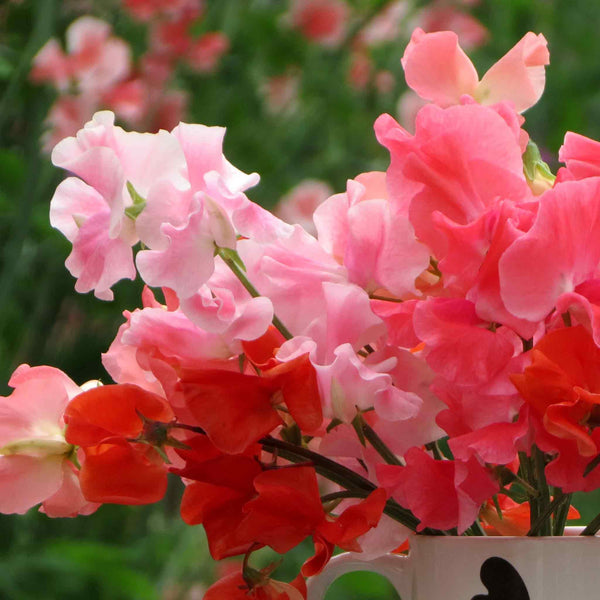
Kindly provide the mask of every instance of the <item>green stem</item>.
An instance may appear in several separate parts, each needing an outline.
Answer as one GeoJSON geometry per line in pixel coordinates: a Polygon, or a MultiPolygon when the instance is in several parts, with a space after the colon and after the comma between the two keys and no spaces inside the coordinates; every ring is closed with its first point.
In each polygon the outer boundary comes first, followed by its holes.
{"type": "MultiPolygon", "coordinates": [[[[278,456],[295,463],[309,461],[313,463],[316,472],[350,491],[366,492],[368,494],[375,490],[377,486],[357,473],[321,455],[301,446],[296,446],[275,438],[268,436],[258,440],[264,449],[270,452],[277,451],[278,456]]],[[[408,510],[399,505],[394,499],[389,499],[383,512],[415,532],[420,521],[408,510]]],[[[424,530],[428,533],[433,534],[439,533],[432,530],[424,530]]]]}
{"type": "MultiPolygon", "coordinates": [[[[566,495],[558,495],[540,511],[536,520],[531,526],[526,536],[534,536],[538,535],[538,531],[545,530],[549,529],[546,525],[550,524],[550,518],[553,513],[558,510],[565,501],[567,497],[566,495]]],[[[542,535],[547,535],[546,533],[542,533],[542,535]]]]}
{"type": "MultiPolygon", "coordinates": [[[[244,270],[240,265],[244,265],[236,251],[226,248],[217,247],[216,252],[229,267],[252,297],[260,297],[261,295],[258,291],[252,284],[248,278],[244,270]]],[[[293,336],[287,328],[275,314],[272,320],[273,324],[284,337],[288,340],[292,338],[293,336]]]]}
{"type": "Polygon", "coordinates": [[[563,536],[572,499],[572,494],[564,494],[560,488],[555,488],[555,498],[562,496],[564,499],[563,503],[558,507],[554,514],[553,533],[554,536],[563,536]]]}
{"type": "Polygon", "coordinates": [[[368,495],[368,493],[363,491],[354,491],[344,490],[340,491],[331,493],[321,496],[321,502],[325,504],[325,503],[337,500],[351,498],[366,498],[368,495]]]}
{"type": "Polygon", "coordinates": [[[600,514],[598,514],[586,527],[581,534],[583,536],[594,536],[600,529],[600,514]]]}
{"type": "Polygon", "coordinates": [[[540,535],[545,536],[550,536],[552,532],[550,516],[547,512],[550,504],[550,492],[546,481],[545,472],[545,461],[543,452],[534,445],[532,448],[532,457],[536,483],[536,488],[540,494],[537,500],[538,504],[538,520],[545,514],[545,520],[539,528],[540,535]]]}
{"type": "Polygon", "coordinates": [[[365,439],[369,441],[370,443],[380,456],[384,459],[387,464],[401,466],[406,466],[387,446],[378,435],[364,420],[360,415],[360,425],[362,429],[365,439]]]}

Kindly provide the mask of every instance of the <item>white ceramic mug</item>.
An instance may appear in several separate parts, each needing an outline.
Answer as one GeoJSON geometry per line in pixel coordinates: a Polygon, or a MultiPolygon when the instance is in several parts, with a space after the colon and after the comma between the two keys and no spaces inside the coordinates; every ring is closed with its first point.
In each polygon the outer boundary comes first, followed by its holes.
{"type": "Polygon", "coordinates": [[[323,600],[330,585],[340,576],[350,571],[371,571],[387,577],[404,600],[600,600],[600,538],[568,535],[563,537],[486,537],[414,536],[411,540],[411,549],[408,556],[389,555],[370,561],[361,561],[351,554],[343,554],[333,558],[323,572],[309,581],[308,600],[323,600]]]}

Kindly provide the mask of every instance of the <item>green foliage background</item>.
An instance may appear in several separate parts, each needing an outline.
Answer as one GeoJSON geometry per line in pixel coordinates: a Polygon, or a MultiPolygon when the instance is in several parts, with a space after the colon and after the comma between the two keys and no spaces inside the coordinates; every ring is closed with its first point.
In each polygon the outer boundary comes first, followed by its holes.
{"type": "MultiPolygon", "coordinates": [[[[114,304],[75,294],[72,279],[63,266],[70,246],[48,223],[49,199],[62,176],[38,149],[43,120],[55,96],[51,90],[27,82],[32,56],[52,36],[61,36],[70,22],[86,9],[112,23],[116,34],[130,41],[137,55],[144,50],[145,29],[118,10],[118,0],[71,2],[52,0],[24,0],[20,3],[0,2],[0,393],[7,394],[9,373],[20,363],[49,364],[65,370],[79,383],[103,374],[99,354],[108,347],[122,319],[119,310],[139,305],[139,282],[117,284],[114,304]]],[[[407,35],[374,51],[376,64],[397,74],[397,86],[390,94],[377,94],[372,86],[360,92],[348,87],[349,43],[336,50],[324,50],[279,25],[286,0],[209,0],[205,29],[225,31],[233,45],[216,74],[200,77],[183,68],[176,73],[177,84],[192,93],[189,121],[228,126],[224,152],[232,163],[245,171],[261,173],[261,185],[249,193],[254,200],[270,207],[295,184],[306,178],[325,179],[341,192],[346,179],[366,170],[385,169],[388,157],[372,135],[372,123],[381,112],[395,113],[397,99],[403,88],[400,61],[407,35]],[[273,116],[265,109],[259,86],[266,76],[281,74],[291,64],[302,71],[299,109],[290,115],[273,116]]],[[[22,517],[0,516],[0,599],[128,600],[201,598],[200,587],[216,576],[200,529],[184,526],[178,518],[179,489],[175,484],[161,505],[139,508],[106,506],[90,517],[53,521],[34,511],[22,517]]],[[[529,30],[542,33],[548,38],[551,56],[544,99],[525,115],[532,139],[555,157],[565,131],[572,130],[600,139],[600,38],[597,34],[600,4],[586,0],[489,0],[472,9],[491,34],[489,43],[472,55],[480,74],[529,30]]],[[[393,597],[384,584],[355,575],[332,590],[331,598],[374,600],[393,597]]],[[[311,548],[301,546],[286,560],[278,573],[282,579],[293,576],[311,548]]],[[[354,0],[350,1],[363,20],[388,2],[380,0],[354,0]]],[[[600,495],[581,505],[586,520],[600,511],[600,495]]],[[[264,552],[264,562],[273,558],[264,552]]]]}

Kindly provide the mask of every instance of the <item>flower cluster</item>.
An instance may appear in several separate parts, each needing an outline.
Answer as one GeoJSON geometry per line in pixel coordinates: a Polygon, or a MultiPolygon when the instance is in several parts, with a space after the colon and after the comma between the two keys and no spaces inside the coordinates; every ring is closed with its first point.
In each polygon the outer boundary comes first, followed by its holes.
{"type": "Polygon", "coordinates": [[[208,32],[197,38],[192,37],[189,30],[202,19],[203,7],[201,0],[187,0],[176,2],[132,1],[125,1],[125,7],[133,17],[148,23],[148,48],[134,65],[129,44],[123,39],[113,35],[109,24],[95,17],[83,16],[74,21],[66,30],[66,53],[56,38],[50,39],[34,57],[30,77],[33,82],[50,84],[58,91],[59,95],[46,120],[48,130],[44,138],[44,148],[48,151],[63,138],[73,134],[100,108],[111,109],[121,121],[140,130],[157,131],[162,128],[171,129],[182,119],[187,103],[187,96],[182,90],[170,89],[169,82],[178,63],[183,62],[196,72],[209,73],[216,69],[221,57],[229,48],[229,41],[222,32],[208,32]]]}
{"type": "MultiPolygon", "coordinates": [[[[304,577],[321,572],[337,546],[366,559],[400,549],[410,534],[561,535],[567,519],[576,516],[570,494],[600,488],[600,143],[569,132],[558,157],[564,164],[555,178],[524,130],[522,113],[542,96],[549,57],[545,37],[529,33],[480,79],[453,32],[425,33],[417,28],[402,59],[408,84],[424,101],[412,135],[386,114],[375,122],[376,136],[391,154],[388,171],[363,173],[348,181],[346,191],[327,198],[314,212],[315,237],[298,225],[289,225],[254,203],[245,194],[259,179],[229,164],[222,151],[224,129],[181,123],[170,132],[140,134],[115,127],[113,113],[102,112],[52,151],[53,163],[69,172],[51,200],[50,220],[73,244],[66,266],[77,280],[76,289],[110,301],[115,282],[138,275],[145,283],[142,307],[129,312],[102,361],[115,384],[78,387],[62,373],[49,367],[20,367],[10,381],[16,391],[0,402],[0,511],[20,513],[39,503],[51,517],[89,513],[102,503],[143,504],[161,499],[170,472],[185,481],[180,513],[188,525],[203,524],[213,558],[245,555],[242,573],[228,575],[207,592],[206,598],[303,598],[304,577]],[[250,553],[264,546],[285,554],[308,537],[315,550],[291,585],[249,566],[250,553]]],[[[584,533],[600,528],[597,518],[584,533]]]]}

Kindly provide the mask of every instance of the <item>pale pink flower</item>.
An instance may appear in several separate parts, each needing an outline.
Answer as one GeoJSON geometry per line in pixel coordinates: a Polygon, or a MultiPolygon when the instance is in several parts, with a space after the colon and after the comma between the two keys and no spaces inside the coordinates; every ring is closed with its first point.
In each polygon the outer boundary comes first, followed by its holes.
{"type": "Polygon", "coordinates": [[[267,109],[270,113],[275,114],[290,113],[296,110],[298,103],[298,93],[300,82],[298,73],[294,69],[290,69],[282,74],[268,78],[260,88],[265,99],[267,109]]]}
{"type": "Polygon", "coordinates": [[[348,269],[349,280],[370,292],[382,288],[399,297],[409,293],[416,293],[415,280],[429,265],[429,250],[416,239],[413,228],[406,215],[399,211],[389,202],[386,187],[386,176],[382,171],[360,174],[355,180],[349,180],[347,192],[333,196],[315,210],[314,220],[319,234],[319,243],[348,269]]]}
{"type": "Polygon", "coordinates": [[[402,22],[410,11],[410,3],[406,0],[396,0],[386,5],[366,26],[362,28],[358,35],[356,40],[359,45],[370,46],[374,46],[379,44],[396,40],[400,34],[402,22]]]}
{"type": "Polygon", "coordinates": [[[147,196],[147,204],[136,220],[136,229],[142,242],[150,249],[138,252],[136,263],[141,276],[151,286],[165,286],[174,289],[181,298],[192,296],[211,275],[214,268],[214,246],[236,248],[236,229],[234,222],[236,213],[251,204],[243,191],[258,182],[258,174],[245,174],[227,161],[223,154],[222,147],[225,128],[180,123],[173,131],[170,137],[178,146],[177,151],[184,154],[185,162],[183,173],[187,180],[186,186],[179,186],[167,177],[153,188],[147,196]]]}
{"type": "Polygon", "coordinates": [[[545,83],[545,67],[549,62],[547,43],[543,35],[536,35],[529,32],[503,57],[489,69],[480,81],[472,63],[459,45],[456,33],[449,31],[426,33],[421,29],[416,29],[413,33],[402,60],[407,84],[422,97],[442,106],[458,104],[463,95],[473,96],[479,103],[490,105],[503,101],[513,101],[516,112],[522,112],[533,105],[540,99],[545,83]]]}
{"type": "Polygon", "coordinates": [[[21,365],[12,375],[9,385],[15,389],[9,397],[0,397],[0,513],[23,513],[33,506],[42,503],[42,510],[52,517],[71,516],[93,512],[98,505],[88,503],[81,494],[76,471],[70,460],[74,448],[65,441],[63,414],[68,402],[82,391],[74,382],[58,369],[46,366],[32,367],[21,365]]]}
{"type": "Polygon", "coordinates": [[[306,38],[321,45],[331,47],[340,43],[346,31],[350,13],[347,3],[343,0],[292,0],[289,12],[287,16],[289,22],[292,27],[299,30],[306,38]]]}
{"type": "Polygon", "coordinates": [[[133,200],[127,188],[127,182],[131,183],[139,194],[146,197],[155,181],[166,177],[180,186],[187,184],[182,174],[185,165],[183,154],[176,139],[165,131],[154,134],[129,133],[114,125],[114,115],[106,111],[98,113],[75,137],[67,138],[57,145],[52,154],[53,163],[68,170],[81,179],[70,177],[59,185],[51,202],[50,216],[52,225],[60,230],[73,244],[73,250],[66,263],[71,273],[78,279],[76,289],[81,292],[93,290],[98,298],[110,300],[113,296],[111,286],[122,278],[135,278],[135,271],[131,247],[138,241],[134,220],[127,215],[126,208],[133,206],[133,200]]]}
{"type": "Polygon", "coordinates": [[[129,46],[121,39],[111,36],[111,27],[102,20],[85,15],[73,22],[66,31],[66,55],[61,49],[56,40],[52,39],[34,56],[31,76],[33,80],[39,82],[46,81],[52,83],[59,89],[65,90],[70,82],[75,83],[80,90],[86,92],[101,92],[110,88],[118,82],[123,81],[130,74],[131,62],[129,46]]]}
{"type": "Polygon", "coordinates": [[[299,183],[280,199],[274,210],[275,214],[287,223],[300,225],[309,233],[316,234],[316,229],[313,219],[313,214],[318,206],[324,202],[327,198],[333,194],[332,188],[326,183],[322,181],[309,179],[299,183]]]}

